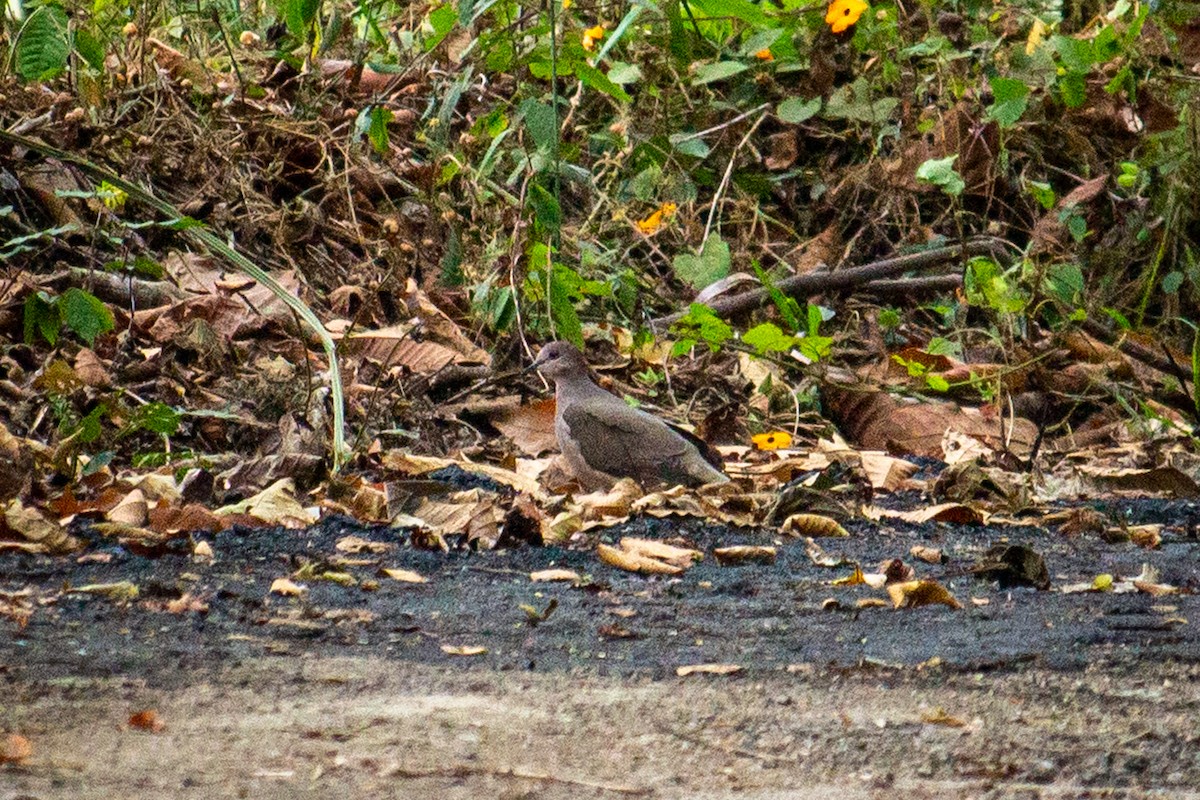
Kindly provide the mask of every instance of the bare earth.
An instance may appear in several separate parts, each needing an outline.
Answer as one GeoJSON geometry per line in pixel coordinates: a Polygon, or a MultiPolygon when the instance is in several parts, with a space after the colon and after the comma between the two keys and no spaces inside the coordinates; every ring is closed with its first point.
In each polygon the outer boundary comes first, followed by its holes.
{"type": "MultiPolygon", "coordinates": [[[[34,748],[24,763],[0,764],[0,800],[67,798],[735,798],[1200,798],[1200,548],[1196,504],[1141,502],[1114,510],[1134,523],[1158,518],[1169,522],[1161,549],[1056,536],[1039,529],[852,525],[851,538],[822,541],[823,548],[868,565],[907,554],[913,543],[945,548],[948,562],[918,568],[953,591],[965,608],[855,608],[878,591],[830,584],[849,570],[818,567],[799,542],[782,542],[776,564],[720,568],[709,558],[679,578],[643,577],[605,567],[590,549],[524,547],[483,553],[423,551],[401,545],[373,563],[350,567],[355,583],[313,580],[302,599],[269,593],[272,580],[336,555],[335,543],[348,533],[381,541],[399,534],[332,520],[307,531],[233,530],[210,537],[217,559],[198,563],[187,551],[137,555],[99,538],[87,544],[101,559],[8,554],[0,562],[0,591],[33,599],[27,626],[0,619],[0,734],[20,733],[34,748]],[[1064,593],[1000,587],[964,569],[1000,536],[1043,553],[1055,586],[1089,580],[1096,574],[1137,575],[1146,563],[1183,594],[1064,593]],[[136,583],[141,595],[133,603],[62,589],[120,581],[136,583]],[[531,583],[530,571],[571,568],[586,577],[580,585],[531,583]],[[738,674],[676,676],[678,665],[737,664],[738,674]],[[430,581],[417,585],[379,579],[379,566],[417,570],[430,581]],[[157,733],[129,727],[130,714],[152,708],[166,727],[157,733]],[[186,593],[204,600],[207,610],[167,613],[163,604],[186,593]],[[462,645],[487,648],[474,658],[446,653],[462,645]],[[554,610],[536,625],[522,606],[542,612],[554,610]]],[[[607,534],[681,538],[707,552],[715,545],[762,542],[765,534],[683,521],[636,520],[607,534]]]]}

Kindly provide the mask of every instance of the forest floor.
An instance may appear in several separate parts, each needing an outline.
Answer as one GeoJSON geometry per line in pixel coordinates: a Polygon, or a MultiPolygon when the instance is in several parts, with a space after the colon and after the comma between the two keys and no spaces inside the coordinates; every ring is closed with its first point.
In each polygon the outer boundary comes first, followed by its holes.
{"type": "MultiPolygon", "coordinates": [[[[1159,550],[1007,526],[1003,540],[1032,547],[1045,558],[1055,589],[1002,588],[965,570],[1001,535],[983,526],[850,524],[851,538],[821,540],[823,549],[866,565],[922,545],[942,548],[947,562],[924,567],[964,604],[895,609],[859,604],[873,589],[830,584],[849,570],[817,566],[797,540],[782,540],[776,563],[721,567],[708,558],[679,577],[643,577],[606,567],[591,551],[546,547],[446,553],[401,547],[383,560],[428,577],[423,584],[315,581],[303,598],[269,595],[271,581],[300,563],[327,557],[347,534],[386,542],[391,532],[333,518],[305,531],[237,528],[209,537],[215,558],[200,563],[188,551],[147,558],[110,545],[77,560],[22,553],[6,561],[4,584],[30,588],[35,608],[23,630],[10,629],[0,641],[1,727],[27,737],[35,751],[24,763],[0,766],[0,798],[262,797],[638,797],[844,798],[904,796],[950,798],[1200,797],[1200,632],[1200,597],[1060,590],[1104,571],[1120,581],[1150,564],[1165,582],[1188,588],[1200,583],[1200,544],[1192,535],[1166,536],[1159,550]],[[121,603],[94,593],[59,591],[123,582],[140,586],[139,600],[121,603]],[[157,597],[177,597],[183,583],[207,608],[168,614],[157,597]],[[578,583],[532,583],[528,574],[547,568],[571,568],[585,577],[578,583]],[[701,664],[738,666],[734,674],[677,674],[678,667],[701,664]],[[144,710],[154,718],[147,730],[129,723],[144,710]]],[[[603,535],[682,539],[697,547],[764,542],[768,535],[707,524],[639,518],[603,535]]],[[[1135,524],[1159,519],[1194,531],[1200,507],[1192,502],[1110,501],[1103,510],[1135,524]]],[[[366,558],[354,571],[373,572],[380,564],[366,558]]]]}

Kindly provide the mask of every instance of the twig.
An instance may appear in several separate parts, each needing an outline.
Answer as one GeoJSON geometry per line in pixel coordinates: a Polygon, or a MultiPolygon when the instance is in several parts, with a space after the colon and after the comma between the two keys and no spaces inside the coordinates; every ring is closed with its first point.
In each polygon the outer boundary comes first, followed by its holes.
{"type": "Polygon", "coordinates": [[[764,103],[755,108],[746,111],[724,122],[704,130],[679,137],[672,141],[676,144],[689,141],[700,138],[712,133],[718,132],[770,107],[770,103],[764,103]]]}
{"type": "Polygon", "coordinates": [[[630,796],[650,796],[654,794],[654,789],[599,782],[528,771],[516,768],[501,768],[493,769],[464,765],[448,767],[438,767],[426,769],[416,769],[401,767],[389,772],[390,775],[405,778],[426,778],[433,777],[462,778],[478,775],[493,777],[506,777],[594,789],[630,796]]]}
{"type": "Polygon", "coordinates": [[[702,242],[706,242],[711,231],[718,207],[731,179],[733,169],[739,152],[744,147],[761,123],[766,119],[765,111],[758,118],[745,134],[742,139],[734,149],[721,182],[713,198],[706,225],[702,242]]]}
{"type": "MultiPolygon", "coordinates": [[[[882,260],[851,268],[792,276],[777,282],[776,287],[785,294],[793,296],[857,287],[870,282],[906,271],[954,260],[964,254],[971,256],[990,254],[995,256],[1000,248],[999,242],[989,239],[982,239],[948,247],[944,247],[882,260]]],[[[718,299],[709,304],[713,311],[723,317],[733,316],[762,306],[769,302],[770,293],[762,288],[718,299]]],[[[653,327],[667,327],[685,316],[686,312],[677,312],[651,321],[653,327]]]]}

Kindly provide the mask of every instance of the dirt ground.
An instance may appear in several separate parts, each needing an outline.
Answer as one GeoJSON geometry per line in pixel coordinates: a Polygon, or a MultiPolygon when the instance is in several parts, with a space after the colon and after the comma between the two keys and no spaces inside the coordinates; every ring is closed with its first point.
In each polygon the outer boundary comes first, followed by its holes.
{"type": "MultiPolygon", "coordinates": [[[[187,550],[139,555],[91,533],[83,557],[0,556],[0,592],[19,593],[32,612],[23,629],[5,619],[0,644],[0,730],[26,736],[35,752],[25,763],[0,766],[0,798],[443,797],[983,798],[1200,797],[1200,599],[1200,506],[1185,502],[1115,501],[1103,509],[1132,523],[1167,522],[1159,550],[1024,527],[850,525],[851,538],[819,540],[825,550],[870,565],[907,554],[914,543],[944,548],[948,561],[939,565],[909,562],[947,586],[965,607],[856,608],[880,590],[830,585],[850,569],[818,567],[799,541],[782,539],[776,564],[720,567],[710,558],[676,578],[634,576],[602,565],[590,547],[433,552],[408,547],[401,532],[331,520],[307,531],[235,529],[209,537],[215,560],[196,561],[187,550]],[[1186,593],[1164,596],[1005,588],[967,572],[983,551],[1000,540],[1029,545],[1044,556],[1055,588],[1098,575],[1136,576],[1147,562],[1186,593]],[[272,580],[345,557],[334,545],[349,534],[398,546],[340,569],[355,581],[310,580],[303,598],[269,593],[272,580]],[[63,589],[120,581],[138,585],[139,599],[127,602],[63,589]],[[586,576],[580,585],[531,583],[529,571],[564,566],[586,576]],[[734,663],[738,674],[676,676],[677,666],[734,663]],[[129,727],[131,713],[154,709],[166,728],[156,733],[129,727]],[[417,570],[430,582],[408,585],[379,576],[380,566],[417,570]],[[163,607],[188,593],[207,609],[168,613],[163,607]],[[476,656],[450,655],[444,648],[486,647],[476,656]]],[[[772,541],[767,534],[683,521],[636,520],[603,535],[682,539],[698,547],[772,541]]]]}

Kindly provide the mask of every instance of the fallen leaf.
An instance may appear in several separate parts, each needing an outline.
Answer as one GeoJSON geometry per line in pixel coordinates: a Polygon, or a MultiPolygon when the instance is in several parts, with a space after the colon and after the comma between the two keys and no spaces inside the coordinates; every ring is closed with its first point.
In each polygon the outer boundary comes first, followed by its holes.
{"type": "Polygon", "coordinates": [[[582,579],[577,572],[566,569],[547,569],[530,573],[530,580],[533,582],[548,582],[563,581],[578,582],[582,579]]]}
{"type": "Polygon", "coordinates": [[[488,653],[488,648],[482,646],[464,645],[441,645],[440,649],[445,653],[449,655],[471,657],[488,653]]]}
{"type": "Polygon", "coordinates": [[[597,554],[602,562],[622,570],[644,574],[659,574],[676,575],[682,573],[685,569],[640,554],[629,552],[601,543],[597,547],[597,554]]]}
{"type": "Polygon", "coordinates": [[[386,568],[381,571],[388,577],[401,582],[418,584],[423,583],[427,583],[428,579],[414,571],[396,568],[386,568]]]}
{"type": "Polygon", "coordinates": [[[703,674],[726,675],[734,674],[742,671],[743,667],[735,664],[706,663],[704,664],[688,665],[677,667],[676,672],[677,676],[684,677],[695,674],[703,674]]]}
{"type": "Polygon", "coordinates": [[[11,763],[20,763],[31,757],[33,752],[32,746],[28,739],[18,734],[10,733],[0,739],[0,764],[11,763]]]}
{"type": "Polygon", "coordinates": [[[130,716],[128,722],[129,726],[136,729],[148,731],[156,733],[163,731],[166,727],[164,722],[160,720],[155,710],[151,709],[146,709],[135,713],[130,716]]]}
{"type": "Polygon", "coordinates": [[[963,607],[944,586],[934,580],[917,580],[901,583],[890,584],[886,588],[895,608],[912,608],[934,604],[942,604],[959,610],[963,607]]]}
{"type": "Polygon", "coordinates": [[[269,590],[272,593],[288,596],[299,596],[308,591],[308,587],[299,584],[287,578],[278,578],[273,581],[269,590]]]}
{"type": "Polygon", "coordinates": [[[767,546],[750,546],[733,546],[714,549],[713,554],[718,563],[722,566],[726,566],[750,563],[773,564],[776,560],[777,551],[775,547],[767,546]]]}

